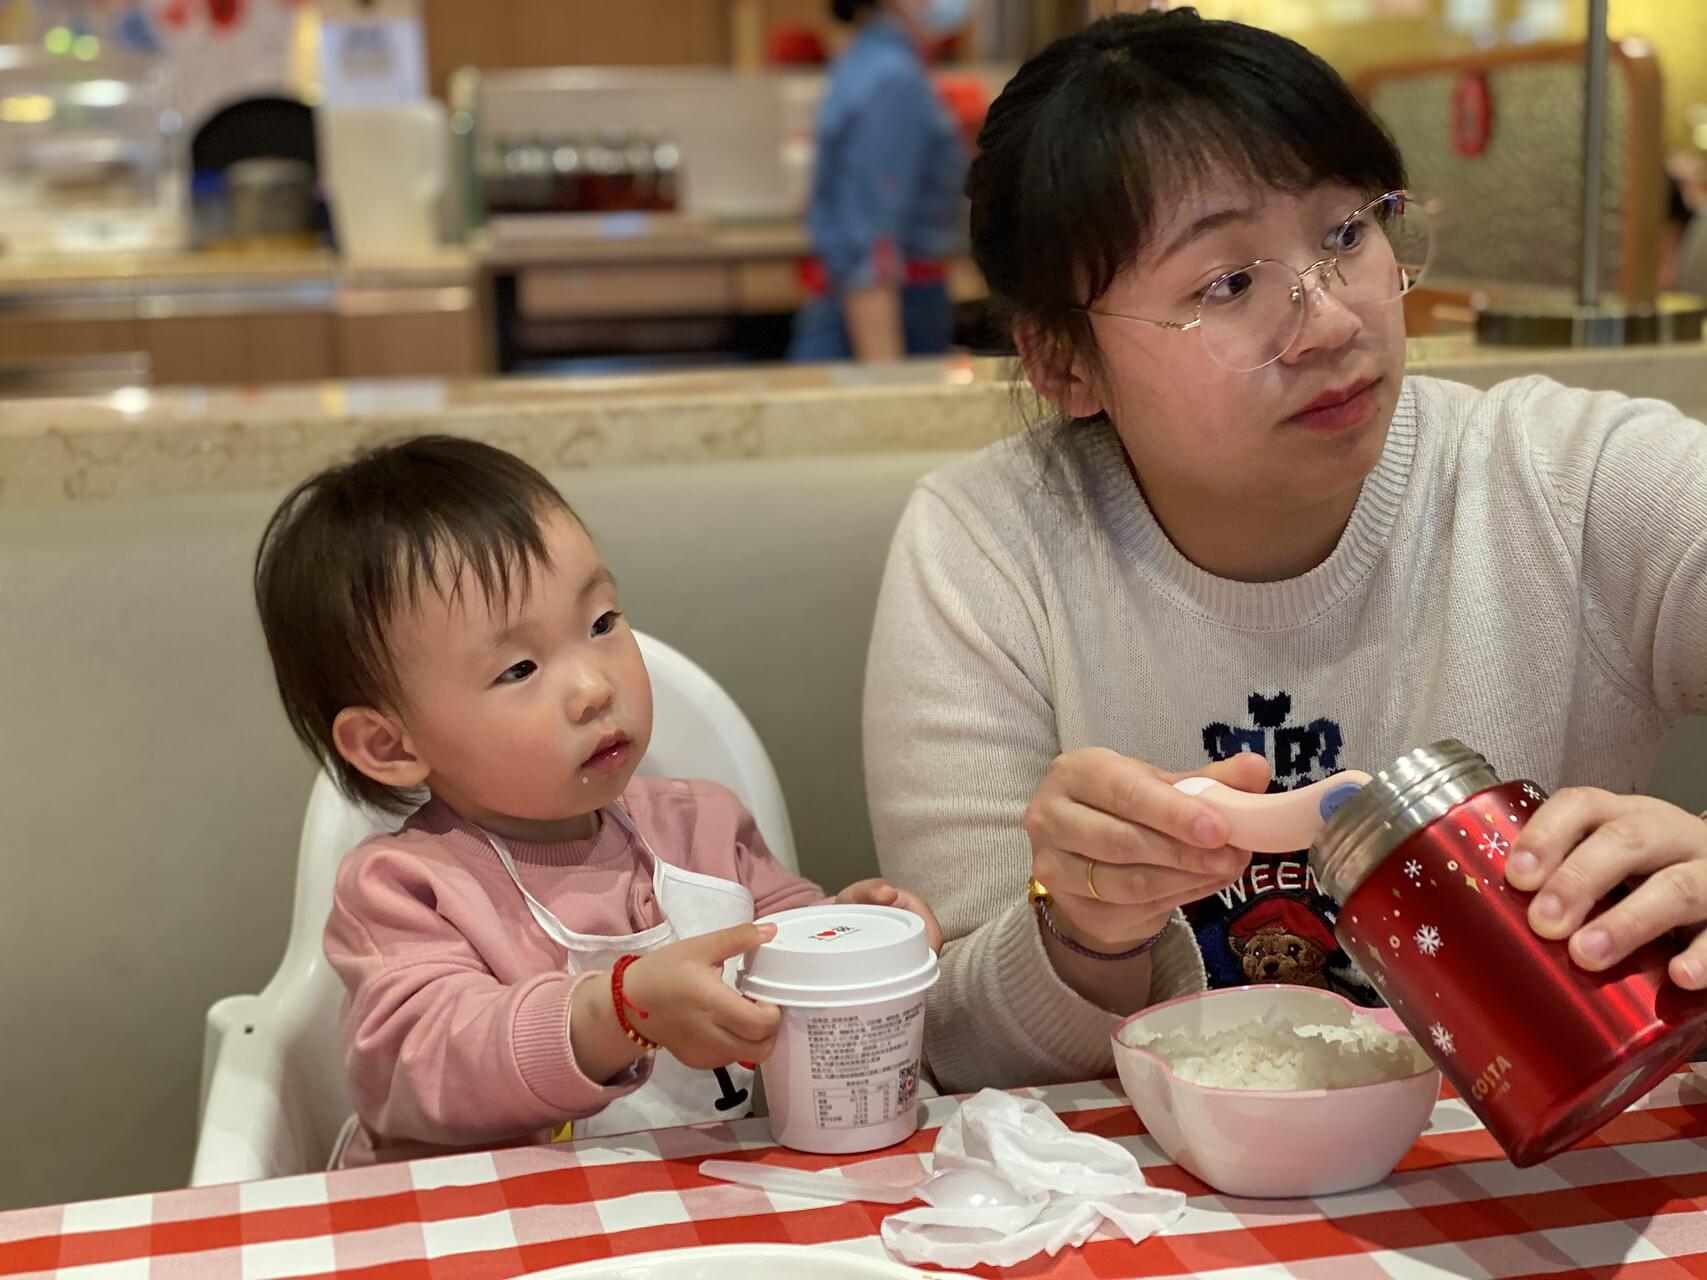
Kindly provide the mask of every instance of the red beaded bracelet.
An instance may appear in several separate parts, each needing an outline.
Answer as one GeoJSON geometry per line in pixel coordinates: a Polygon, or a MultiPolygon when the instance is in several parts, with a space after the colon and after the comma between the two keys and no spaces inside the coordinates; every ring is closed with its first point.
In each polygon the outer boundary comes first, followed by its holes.
{"type": "Polygon", "coordinates": [[[629,1039],[644,1050],[651,1051],[660,1047],[657,1043],[638,1033],[629,1022],[626,1009],[632,1009],[638,1018],[645,1019],[650,1016],[626,997],[623,986],[624,974],[628,966],[641,957],[631,954],[620,958],[613,967],[611,974],[611,986],[614,1011],[618,1024],[629,1039]]]}

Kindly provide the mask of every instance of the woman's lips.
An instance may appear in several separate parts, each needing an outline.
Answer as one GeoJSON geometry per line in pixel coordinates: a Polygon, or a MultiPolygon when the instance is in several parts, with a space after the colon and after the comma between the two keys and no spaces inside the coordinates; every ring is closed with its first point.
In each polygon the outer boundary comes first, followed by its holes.
{"type": "Polygon", "coordinates": [[[583,764],[582,769],[588,773],[607,774],[617,771],[629,761],[631,741],[626,735],[615,735],[601,741],[598,748],[583,764]]]}
{"type": "Polygon", "coordinates": [[[1376,378],[1321,397],[1310,406],[1287,419],[1288,424],[1318,431],[1339,431],[1363,425],[1373,418],[1378,408],[1377,392],[1381,380],[1376,378]]]}

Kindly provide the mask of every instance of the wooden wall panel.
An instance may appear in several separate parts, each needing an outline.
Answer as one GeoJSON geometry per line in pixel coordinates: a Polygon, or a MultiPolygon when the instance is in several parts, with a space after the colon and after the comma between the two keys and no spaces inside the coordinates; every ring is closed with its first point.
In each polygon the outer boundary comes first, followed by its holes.
{"type": "Polygon", "coordinates": [[[34,360],[131,353],[142,350],[141,332],[136,321],[129,319],[65,320],[45,320],[26,311],[13,314],[0,314],[0,365],[9,362],[26,363],[34,360]]]}
{"type": "Polygon", "coordinates": [[[441,95],[451,72],[465,64],[490,69],[584,65],[673,65],[726,64],[730,58],[728,0],[574,0],[422,0],[432,91],[441,95]]]}
{"type": "Polygon", "coordinates": [[[333,316],[323,311],[267,314],[180,316],[142,321],[142,339],[152,361],[154,383],[252,384],[326,379],[337,375],[333,316]]]}

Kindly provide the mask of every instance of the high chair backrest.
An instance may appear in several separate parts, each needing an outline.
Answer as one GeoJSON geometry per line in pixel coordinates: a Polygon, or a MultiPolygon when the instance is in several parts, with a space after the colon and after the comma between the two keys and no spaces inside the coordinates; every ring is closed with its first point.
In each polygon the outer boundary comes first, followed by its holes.
{"type": "MultiPolygon", "coordinates": [[[[191,1186],[308,1172],[323,1167],[350,1109],[337,1037],[337,1014],[343,987],[322,954],[321,939],[338,867],[344,855],[372,833],[396,828],[397,820],[349,802],[322,771],[311,789],[298,851],[298,874],[289,941],[280,966],[260,996],[227,998],[211,1009],[204,1060],[202,1120],[191,1186]]],[[[653,684],[654,736],[637,772],[647,776],[705,778],[725,785],[747,805],[773,854],[791,870],[799,869],[786,806],[774,769],[752,725],[721,686],[692,660],[655,638],[636,633],[653,684]]]]}

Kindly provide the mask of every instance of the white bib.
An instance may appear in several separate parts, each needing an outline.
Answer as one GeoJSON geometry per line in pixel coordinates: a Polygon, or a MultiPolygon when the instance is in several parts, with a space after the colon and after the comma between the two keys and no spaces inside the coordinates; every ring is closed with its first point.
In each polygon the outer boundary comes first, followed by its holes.
{"type": "MultiPolygon", "coordinates": [[[[750,892],[739,883],[686,870],[659,859],[624,808],[616,804],[601,811],[627,829],[652,864],[654,891],[664,922],[645,931],[625,936],[592,936],[573,932],[528,892],[503,841],[486,831],[487,838],[539,926],[567,951],[567,971],[572,974],[611,968],[625,954],[647,954],[674,942],[754,921],[754,902],[750,892]]],[[[615,1101],[595,1115],[573,1123],[573,1136],[577,1138],[744,1117],[751,1113],[753,1072],[736,1064],[713,1071],[692,1070],[679,1062],[667,1049],[658,1050],[651,1078],[636,1091],[615,1101]]],[[[732,983],[736,960],[725,965],[725,979],[732,983]]]]}

